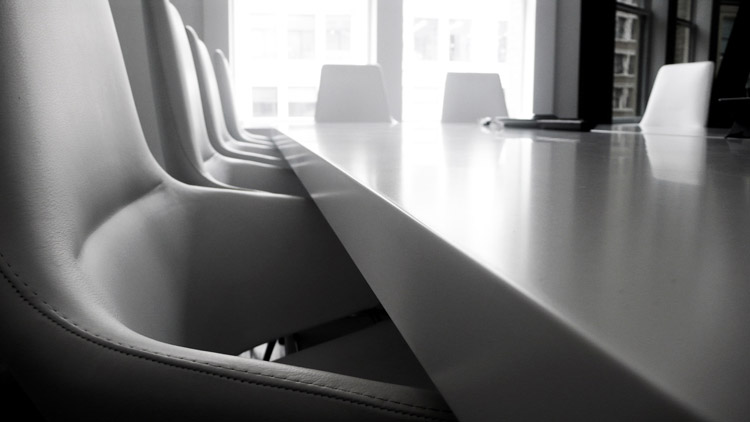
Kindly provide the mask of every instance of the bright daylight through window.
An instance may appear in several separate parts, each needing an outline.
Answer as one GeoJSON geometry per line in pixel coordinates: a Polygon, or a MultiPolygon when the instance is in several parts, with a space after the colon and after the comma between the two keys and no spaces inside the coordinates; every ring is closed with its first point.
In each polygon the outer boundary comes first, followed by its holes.
{"type": "Polygon", "coordinates": [[[405,120],[435,121],[440,119],[444,83],[446,72],[482,72],[499,74],[504,88],[509,112],[514,115],[531,114],[534,42],[533,36],[534,2],[523,0],[404,0],[403,114],[405,120]]]}
{"type": "Polygon", "coordinates": [[[272,123],[280,121],[311,121],[313,117],[321,66],[327,63],[364,64],[369,62],[370,48],[370,0],[238,0],[233,3],[234,15],[234,37],[233,60],[236,88],[244,121],[259,123],[272,123]]]}
{"type": "MultiPolygon", "coordinates": [[[[376,0],[234,0],[233,61],[236,87],[244,120],[258,124],[271,124],[283,121],[296,122],[313,121],[321,65],[328,63],[359,64],[374,63],[377,38],[374,28],[376,0]]],[[[403,16],[376,16],[381,20],[381,28],[390,26],[387,21],[403,18],[403,57],[402,62],[403,120],[439,120],[446,72],[480,72],[499,73],[504,87],[508,108],[511,114],[530,114],[533,94],[534,16],[534,0],[403,0],[403,16]]],[[[392,27],[399,28],[397,20],[392,27]]]]}

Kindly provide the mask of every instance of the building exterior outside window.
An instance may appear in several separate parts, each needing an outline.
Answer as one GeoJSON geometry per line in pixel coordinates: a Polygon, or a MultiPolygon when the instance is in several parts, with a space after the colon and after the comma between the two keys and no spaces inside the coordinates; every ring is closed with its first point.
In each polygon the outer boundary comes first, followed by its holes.
{"type": "Polygon", "coordinates": [[[246,52],[252,59],[274,59],[277,55],[276,42],[277,38],[273,15],[257,13],[247,17],[246,23],[247,27],[246,48],[246,52]]]}
{"type": "Polygon", "coordinates": [[[678,19],[687,21],[691,21],[693,13],[692,8],[693,4],[692,0],[677,0],[677,10],[676,14],[678,19]]]}
{"type": "Polygon", "coordinates": [[[288,18],[288,57],[291,59],[304,59],[309,60],[315,58],[315,32],[316,20],[314,15],[290,15],[288,18]]]}
{"type": "Polygon", "coordinates": [[[640,58],[644,57],[642,41],[646,18],[645,10],[640,7],[644,5],[642,0],[618,0],[618,7],[615,17],[615,35],[614,74],[612,110],[614,119],[633,117],[640,115],[639,104],[640,87],[642,75],[642,63],[640,58]]]}

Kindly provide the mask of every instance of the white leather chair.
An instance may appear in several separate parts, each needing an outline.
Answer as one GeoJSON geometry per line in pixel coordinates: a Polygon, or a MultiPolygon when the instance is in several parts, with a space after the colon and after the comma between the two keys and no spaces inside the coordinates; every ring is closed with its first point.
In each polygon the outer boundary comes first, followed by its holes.
{"type": "Polygon", "coordinates": [[[10,370],[48,420],[299,420],[393,421],[455,420],[437,392],[401,375],[417,364],[391,324],[382,322],[368,330],[320,345],[363,363],[344,362],[339,369],[327,366],[342,360],[319,362],[329,370],[317,370],[313,349],[297,366],[233,357],[253,345],[372,306],[374,297],[321,215],[310,212],[309,199],[226,189],[212,189],[184,184],[168,176],[150,155],[139,123],[108,2],[6,0],[0,3],[0,136],[3,141],[0,172],[0,348],[10,370]],[[386,356],[367,378],[357,373],[379,359],[386,356]],[[359,340],[362,336],[383,348],[374,350],[359,340]]]}
{"type": "Polygon", "coordinates": [[[256,143],[265,142],[260,139],[267,139],[264,136],[252,133],[242,128],[238,114],[237,107],[235,102],[233,80],[229,68],[229,64],[227,58],[221,50],[217,48],[212,57],[213,65],[219,90],[223,112],[227,129],[233,138],[239,140],[256,143]]]}
{"type": "Polygon", "coordinates": [[[322,67],[315,114],[315,121],[323,122],[392,122],[384,85],[381,69],[378,65],[335,65],[329,64],[322,67]]]}
{"type": "Polygon", "coordinates": [[[242,159],[249,159],[283,166],[287,165],[280,153],[274,146],[235,140],[227,130],[217,85],[216,78],[207,48],[192,27],[186,26],[185,30],[188,37],[199,85],[207,132],[210,143],[219,153],[225,156],[242,159]]]}
{"type": "Polygon", "coordinates": [[[698,62],[694,63],[675,64],[662,66],[657,74],[640,126],[644,128],[697,129],[705,127],[707,123],[714,69],[714,62],[698,62]]]}
{"type": "Polygon", "coordinates": [[[446,123],[476,123],[481,117],[504,117],[508,115],[504,92],[499,75],[490,73],[454,73],[448,72],[446,78],[442,115],[442,121],[446,123]]]}
{"type": "Polygon", "coordinates": [[[176,8],[167,1],[142,1],[145,20],[146,35],[155,102],[165,167],[172,176],[183,182],[196,185],[227,188],[236,187],[280,194],[303,196],[308,195],[295,174],[284,161],[278,164],[250,160],[248,156],[229,151],[220,142],[215,145],[223,149],[219,152],[211,142],[206,124],[198,77],[184,24],[176,8]]]}

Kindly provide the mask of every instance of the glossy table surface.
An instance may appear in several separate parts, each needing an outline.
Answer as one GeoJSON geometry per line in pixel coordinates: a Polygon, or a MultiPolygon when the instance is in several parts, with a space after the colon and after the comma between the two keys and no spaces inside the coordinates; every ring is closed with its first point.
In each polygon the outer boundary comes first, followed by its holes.
{"type": "Polygon", "coordinates": [[[750,413],[750,250],[750,141],[729,141],[719,138],[638,133],[584,133],[513,129],[493,131],[472,125],[382,124],[320,124],[280,129],[291,139],[282,141],[282,150],[356,261],[413,349],[461,420],[522,420],[559,415],[588,420],[612,412],[612,421],[640,414],[706,420],[744,420],[750,413]],[[525,409],[549,405],[552,409],[525,409]]]}
{"type": "Polygon", "coordinates": [[[591,132],[608,134],[617,133],[635,133],[653,135],[665,135],[708,138],[709,139],[724,139],[729,131],[727,128],[683,128],[661,127],[642,127],[636,123],[618,123],[620,124],[602,125],[598,125],[591,132]]]}

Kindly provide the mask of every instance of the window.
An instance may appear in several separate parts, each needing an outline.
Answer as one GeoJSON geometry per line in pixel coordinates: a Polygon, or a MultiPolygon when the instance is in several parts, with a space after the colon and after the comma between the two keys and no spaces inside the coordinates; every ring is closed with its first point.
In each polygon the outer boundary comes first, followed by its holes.
{"type": "Polygon", "coordinates": [[[253,116],[258,117],[276,117],[278,108],[277,92],[277,88],[273,87],[252,87],[253,107],[253,116]]]}
{"type": "Polygon", "coordinates": [[[461,19],[463,20],[449,20],[450,32],[450,52],[449,56],[451,61],[470,61],[471,33],[471,20],[461,19]]]}
{"type": "Polygon", "coordinates": [[[534,45],[526,34],[533,33],[535,0],[404,0],[402,85],[403,91],[403,121],[436,121],[440,119],[446,72],[475,72],[498,73],[502,80],[509,112],[514,115],[530,114],[533,95],[533,69],[534,45]]]}
{"type": "Polygon", "coordinates": [[[348,55],[351,47],[351,17],[346,15],[334,15],[326,17],[326,50],[329,56],[335,56],[344,57],[348,55]]]}
{"type": "Polygon", "coordinates": [[[612,109],[614,118],[631,118],[640,115],[640,86],[642,82],[644,71],[644,64],[641,58],[645,57],[644,46],[642,42],[644,30],[646,25],[647,12],[643,7],[643,1],[633,0],[618,0],[615,18],[615,35],[614,74],[612,109]]]}
{"type": "Polygon", "coordinates": [[[636,54],[632,51],[628,50],[620,50],[615,52],[615,65],[614,72],[616,76],[631,77],[636,76],[637,70],[637,58],[636,54]]]}
{"type": "Polygon", "coordinates": [[[616,18],[616,40],[623,41],[637,41],[638,16],[623,12],[618,12],[616,18]]]}
{"type": "Polygon", "coordinates": [[[693,4],[692,0],[677,0],[676,6],[677,6],[676,12],[674,56],[673,63],[686,63],[692,61],[692,35],[694,31],[694,25],[692,21],[693,12],[692,8],[693,4]]]}
{"type": "Polygon", "coordinates": [[[623,113],[632,113],[635,108],[636,92],[634,87],[626,85],[615,85],[613,94],[613,111],[623,113]]]}
{"type": "Polygon", "coordinates": [[[688,21],[692,20],[692,0],[677,0],[677,19],[688,21]]]}
{"type": "Polygon", "coordinates": [[[326,63],[362,64],[370,62],[370,34],[371,30],[369,0],[242,0],[233,2],[233,44],[232,59],[238,103],[242,118],[255,124],[277,124],[281,121],[310,121],[313,119],[321,66],[326,63]]]}
{"type": "MultiPolygon", "coordinates": [[[[259,125],[312,121],[321,67],[325,63],[362,64],[374,62],[373,29],[375,0],[238,0],[232,2],[233,12],[232,59],[239,112],[243,119],[259,125]]],[[[512,115],[531,115],[533,102],[534,30],[537,0],[403,0],[402,65],[402,120],[440,120],[446,72],[483,72],[500,74],[508,108],[512,115]]]]}
{"type": "Polygon", "coordinates": [[[414,55],[417,60],[437,60],[438,56],[438,23],[437,19],[415,19],[413,28],[414,46],[414,55]]]}
{"type": "Polygon", "coordinates": [[[507,58],[507,50],[508,52],[507,39],[508,25],[506,21],[501,21],[497,23],[498,31],[498,35],[497,46],[498,44],[497,53],[497,61],[500,63],[505,63],[507,58]]]}
{"type": "Polygon", "coordinates": [[[289,117],[314,117],[316,96],[316,88],[312,87],[289,87],[289,117]]]}
{"type": "Polygon", "coordinates": [[[288,19],[288,54],[290,59],[313,59],[315,56],[315,15],[291,15],[288,19]]]}
{"type": "Polygon", "coordinates": [[[261,14],[256,14],[249,17],[248,22],[248,27],[249,36],[247,37],[248,45],[248,51],[253,59],[267,59],[276,57],[277,49],[277,38],[276,29],[271,15],[261,14]]]}
{"type": "Polygon", "coordinates": [[[675,48],[674,63],[686,63],[690,61],[691,45],[691,28],[687,26],[679,25],[676,26],[675,41],[675,48]]]}

